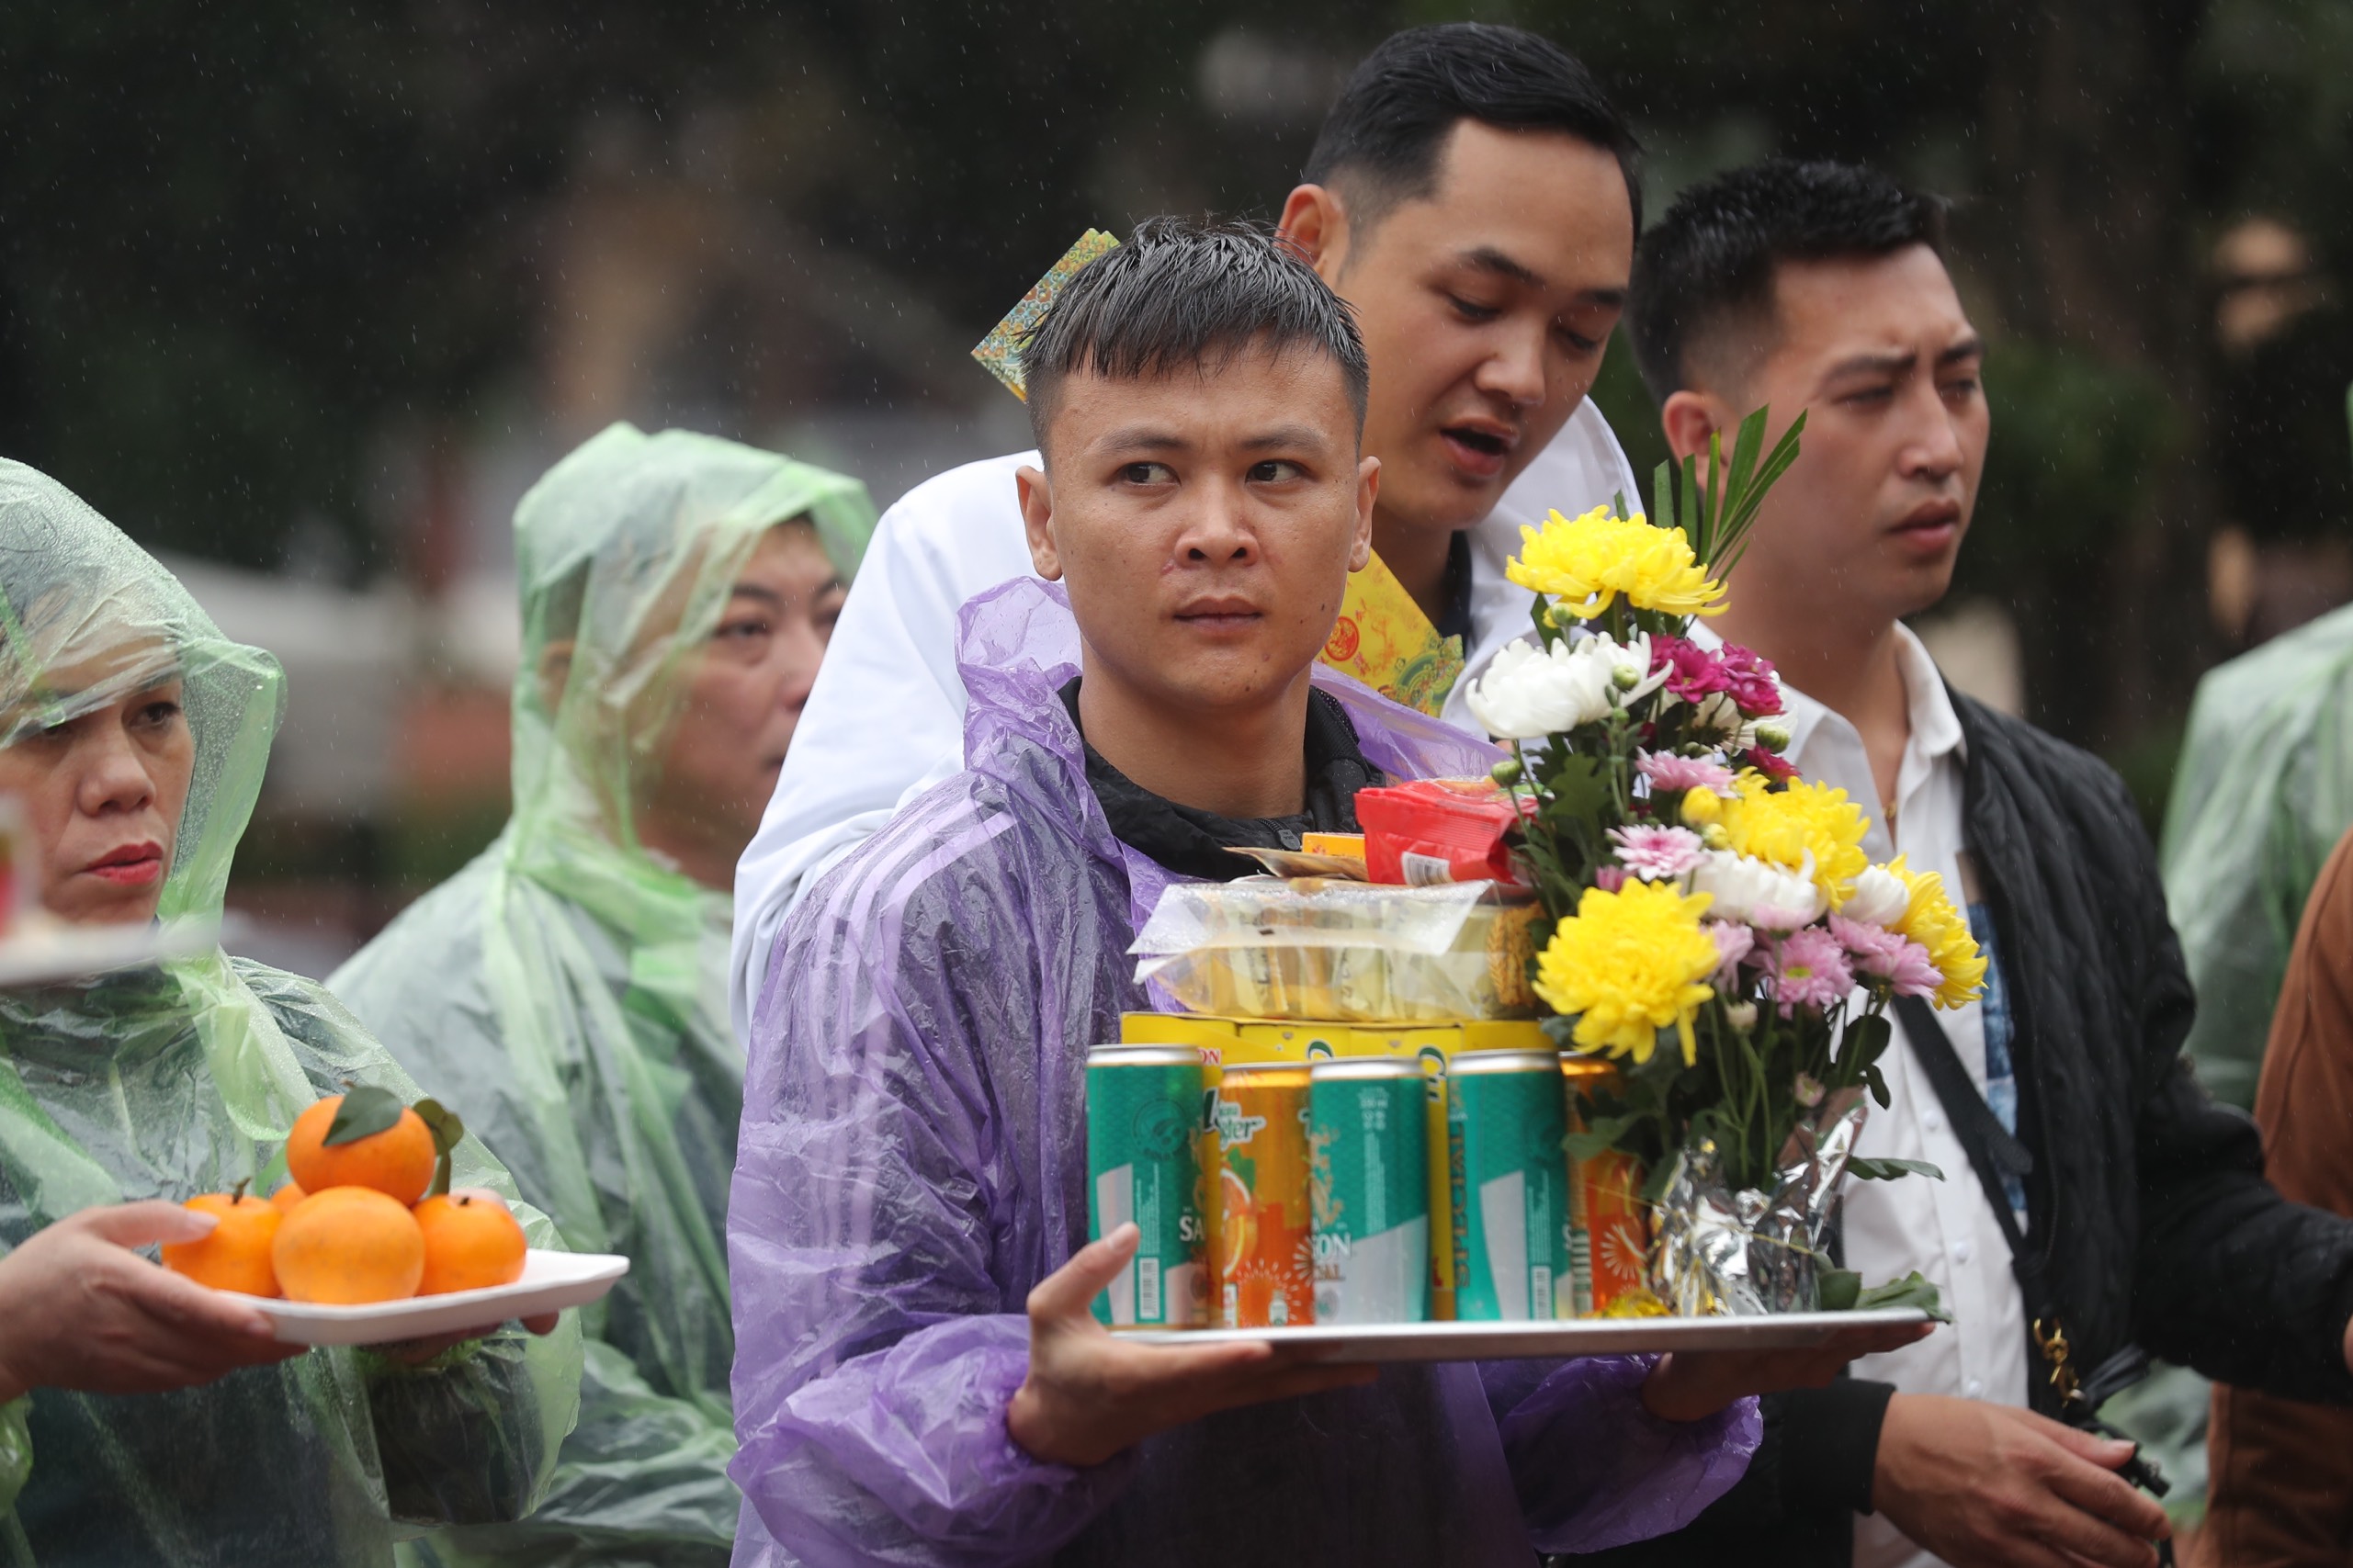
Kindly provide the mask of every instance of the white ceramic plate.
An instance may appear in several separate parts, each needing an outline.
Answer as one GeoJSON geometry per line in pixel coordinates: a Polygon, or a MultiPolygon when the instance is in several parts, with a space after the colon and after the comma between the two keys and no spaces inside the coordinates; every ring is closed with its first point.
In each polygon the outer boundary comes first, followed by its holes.
{"type": "Polygon", "coordinates": [[[28,920],[15,935],[0,942],[0,987],[28,987],[72,980],[207,952],[218,944],[221,928],[214,921],[180,921],[160,926],[77,926],[43,919],[28,920]]]}
{"type": "Polygon", "coordinates": [[[1926,1314],[1917,1308],[1893,1308],[1864,1312],[1790,1314],[1754,1317],[1604,1318],[1557,1322],[1438,1322],[1353,1326],[1307,1326],[1267,1329],[1122,1330],[1122,1337],[1137,1342],[1195,1345],[1261,1340],[1295,1352],[1302,1360],[1336,1363],[1547,1359],[1686,1349],[1811,1348],[1831,1343],[1842,1331],[1926,1321],[1926,1314]]]}
{"type": "Polygon", "coordinates": [[[589,1303],[605,1296],[629,1269],[628,1258],[616,1255],[576,1254],[529,1249],[521,1279],[505,1286],[357,1305],[332,1305],[254,1297],[244,1298],[274,1320],[279,1341],[327,1346],[379,1344],[494,1329],[506,1321],[589,1303]]]}

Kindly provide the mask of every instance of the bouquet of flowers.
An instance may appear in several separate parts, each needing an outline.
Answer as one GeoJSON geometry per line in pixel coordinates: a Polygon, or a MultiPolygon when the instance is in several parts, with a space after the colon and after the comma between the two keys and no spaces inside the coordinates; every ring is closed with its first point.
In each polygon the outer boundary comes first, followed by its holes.
{"type": "MultiPolygon", "coordinates": [[[[1780,754],[1789,744],[1778,678],[1765,660],[1694,628],[1725,605],[1725,584],[1767,490],[1795,457],[1803,416],[1762,460],[1762,409],[1741,424],[1728,466],[1714,443],[1703,487],[1694,461],[1658,471],[1657,512],[1667,526],[1616,505],[1528,529],[1509,576],[1535,592],[1538,642],[1508,648],[1465,695],[1473,713],[1513,754],[1496,772],[1521,808],[1518,841],[1550,922],[1537,929],[1533,987],[1564,1048],[1612,1060],[1611,1087],[1580,1093],[1579,1157],[1613,1147],[1645,1163],[1656,1220],[1651,1285],[1667,1308],[1683,1314],[1758,1313],[1856,1304],[1860,1280],[1828,1269],[1819,1247],[1841,1174],[1873,1179],[1938,1172],[1917,1162],[1855,1158],[1865,1091],[1888,1103],[1877,1062],[1890,1040],[1887,1005],[1910,995],[1949,1009],[1974,996],[1985,964],[1937,874],[1866,862],[1866,818],[1841,790],[1804,781],[1780,754]]],[[[1919,1303],[1926,1285],[1910,1280],[1874,1299],[1919,1303]]]]}

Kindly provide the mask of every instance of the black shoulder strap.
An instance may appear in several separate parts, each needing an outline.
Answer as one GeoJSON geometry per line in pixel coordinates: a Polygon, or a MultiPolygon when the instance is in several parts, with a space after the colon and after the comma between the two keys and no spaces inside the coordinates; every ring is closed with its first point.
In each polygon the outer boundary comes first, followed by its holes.
{"type": "Polygon", "coordinates": [[[2042,1268],[2028,1246],[2009,1201],[2008,1178],[2023,1181],[2035,1168],[2031,1152],[2001,1123],[1963,1066],[1929,1003],[1923,998],[1897,998],[1895,1007],[1915,1055],[1923,1067],[1978,1179],[2011,1253],[2013,1271],[2019,1285],[2030,1323],[2046,1314],[2047,1305],[2042,1268]]]}

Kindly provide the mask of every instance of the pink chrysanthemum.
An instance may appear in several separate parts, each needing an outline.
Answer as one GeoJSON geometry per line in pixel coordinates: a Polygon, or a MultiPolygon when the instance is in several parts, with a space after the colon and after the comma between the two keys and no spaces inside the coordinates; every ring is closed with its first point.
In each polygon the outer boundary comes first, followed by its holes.
{"type": "Polygon", "coordinates": [[[1741,760],[1745,764],[1771,780],[1783,783],[1793,781],[1799,776],[1799,769],[1778,754],[1756,746],[1742,755],[1741,760]]]}
{"type": "Polygon", "coordinates": [[[1612,829],[1608,836],[1617,847],[1617,858],[1626,871],[1647,881],[1680,878],[1696,866],[1705,849],[1698,835],[1682,827],[1629,826],[1612,829]]]}
{"type": "Polygon", "coordinates": [[[1656,794],[1680,794],[1693,788],[1703,788],[1729,795],[1735,787],[1732,770],[1713,760],[1645,751],[1636,756],[1637,770],[1650,782],[1656,794]]]}
{"type": "Polygon", "coordinates": [[[1721,689],[1728,694],[1746,717],[1752,719],[1781,715],[1782,711],[1781,690],[1773,666],[1762,657],[1743,647],[1726,643],[1718,654],[1718,667],[1725,682],[1721,689]]]}
{"type": "Polygon", "coordinates": [[[1604,865],[1594,868],[1595,886],[1602,891],[1613,893],[1621,890],[1628,879],[1628,874],[1624,868],[1619,866],[1604,865]]]}
{"type": "Polygon", "coordinates": [[[1896,996],[1934,996],[1942,983],[1942,976],[1924,945],[1879,926],[1833,914],[1828,922],[1828,931],[1851,957],[1853,968],[1861,974],[1888,980],[1896,996]]]}
{"type": "Polygon", "coordinates": [[[1719,964],[1714,974],[1714,984],[1729,988],[1737,986],[1737,969],[1742,961],[1749,957],[1756,945],[1755,932],[1748,925],[1729,921],[1708,921],[1704,927],[1718,949],[1719,964]]]}
{"type": "Polygon", "coordinates": [[[1768,946],[1764,966],[1782,1016],[1789,1019],[1799,1005],[1826,1009],[1846,998],[1855,985],[1845,950],[1835,937],[1820,927],[1807,926],[1768,946]]]}

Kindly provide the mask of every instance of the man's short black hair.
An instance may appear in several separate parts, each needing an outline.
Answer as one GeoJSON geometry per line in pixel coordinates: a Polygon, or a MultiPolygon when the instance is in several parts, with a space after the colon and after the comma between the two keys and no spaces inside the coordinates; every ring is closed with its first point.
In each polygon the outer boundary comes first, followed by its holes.
{"type": "Polygon", "coordinates": [[[1166,216],[1144,220],[1130,239],[1083,266],[1053,300],[1019,349],[1027,404],[1041,450],[1062,378],[1076,372],[1119,379],[1151,378],[1180,368],[1213,366],[1237,351],[1307,349],[1331,357],[1341,374],[1361,436],[1368,400],[1369,372],[1365,351],[1351,309],[1309,265],[1261,227],[1235,223],[1197,224],[1166,216]]]}
{"type": "Polygon", "coordinates": [[[1324,122],[1302,175],[1307,183],[1347,187],[1351,225],[1362,236],[1399,203],[1435,193],[1440,155],[1454,127],[1465,118],[1506,130],[1552,130],[1567,134],[1612,153],[1624,175],[1636,233],[1642,219],[1638,141],[1589,70],[1563,49],[1536,34],[1501,25],[1464,22],[1414,28],[1394,34],[1373,51],[1352,73],[1324,122]]]}
{"type": "Polygon", "coordinates": [[[1774,159],[1712,177],[1685,190],[1637,245],[1625,318],[1638,369],[1658,401],[1691,384],[1691,355],[1706,335],[1770,318],[1776,268],[1782,263],[1883,256],[1921,243],[1942,254],[1946,204],[1868,166],[1830,162],[1774,159]]]}

